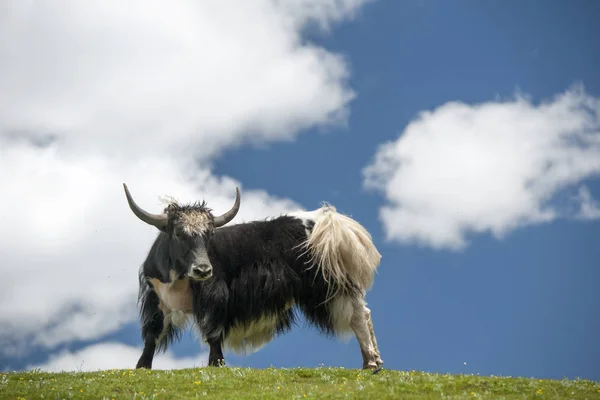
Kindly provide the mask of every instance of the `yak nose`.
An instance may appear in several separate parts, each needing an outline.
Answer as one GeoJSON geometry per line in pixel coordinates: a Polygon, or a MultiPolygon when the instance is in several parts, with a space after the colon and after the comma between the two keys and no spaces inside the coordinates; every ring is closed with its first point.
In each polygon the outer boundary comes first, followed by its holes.
{"type": "Polygon", "coordinates": [[[191,274],[193,278],[198,279],[205,279],[211,276],[212,274],[212,269],[211,265],[207,264],[200,264],[198,265],[193,265],[191,269],[192,274],[191,274]]]}

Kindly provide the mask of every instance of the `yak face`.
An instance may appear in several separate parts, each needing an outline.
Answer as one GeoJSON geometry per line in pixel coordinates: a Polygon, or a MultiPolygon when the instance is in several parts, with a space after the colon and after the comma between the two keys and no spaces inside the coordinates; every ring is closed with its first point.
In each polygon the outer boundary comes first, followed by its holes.
{"type": "Polygon", "coordinates": [[[208,248],[214,232],[214,217],[204,202],[200,204],[182,205],[172,203],[167,206],[165,213],[168,217],[168,222],[165,231],[171,238],[171,249],[170,254],[173,265],[178,275],[184,275],[199,281],[212,277],[212,267],[208,255],[208,248]]]}
{"type": "Polygon", "coordinates": [[[142,221],[154,226],[161,231],[169,235],[170,239],[169,255],[176,273],[180,276],[185,275],[195,280],[204,280],[212,277],[212,266],[209,259],[207,249],[214,233],[214,229],[225,225],[235,217],[240,208],[240,195],[239,188],[236,188],[236,199],[233,207],[222,215],[214,216],[209,208],[207,208],[205,202],[186,205],[181,205],[174,201],[169,203],[162,214],[152,214],[139,207],[133,199],[126,185],[123,184],[127,200],[131,210],[142,221]]]}

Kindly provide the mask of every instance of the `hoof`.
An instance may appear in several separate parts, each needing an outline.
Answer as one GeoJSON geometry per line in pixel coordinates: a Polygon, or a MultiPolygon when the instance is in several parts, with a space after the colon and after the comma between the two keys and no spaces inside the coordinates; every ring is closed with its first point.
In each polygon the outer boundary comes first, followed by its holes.
{"type": "Polygon", "coordinates": [[[378,366],[377,368],[373,370],[372,374],[374,375],[380,372],[383,368],[382,366],[378,366]]]}
{"type": "Polygon", "coordinates": [[[152,369],[152,365],[153,357],[145,354],[142,354],[142,355],[138,360],[136,364],[136,369],[152,369]]]}
{"type": "Polygon", "coordinates": [[[225,365],[225,360],[223,359],[217,359],[219,360],[215,360],[209,361],[208,366],[213,367],[224,367],[225,365]]]}

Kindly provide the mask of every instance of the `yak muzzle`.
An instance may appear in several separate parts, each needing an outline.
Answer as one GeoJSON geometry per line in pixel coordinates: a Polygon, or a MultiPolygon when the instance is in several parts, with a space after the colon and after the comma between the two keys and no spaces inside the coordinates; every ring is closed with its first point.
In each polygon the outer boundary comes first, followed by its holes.
{"type": "Polygon", "coordinates": [[[191,279],[200,281],[205,280],[211,277],[212,277],[212,266],[208,264],[201,264],[199,265],[193,265],[190,272],[189,276],[191,279]]]}

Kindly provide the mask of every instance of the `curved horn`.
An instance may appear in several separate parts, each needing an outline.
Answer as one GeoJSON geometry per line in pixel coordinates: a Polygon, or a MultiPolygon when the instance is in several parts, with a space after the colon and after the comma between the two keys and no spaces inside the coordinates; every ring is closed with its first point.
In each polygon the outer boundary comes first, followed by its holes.
{"type": "Polygon", "coordinates": [[[133,213],[141,220],[146,223],[154,226],[159,229],[164,229],[167,225],[168,219],[165,214],[152,214],[147,212],[138,206],[133,199],[128,189],[127,185],[124,182],[123,185],[128,203],[133,213]]]}
{"type": "Polygon", "coordinates": [[[230,210],[223,214],[214,218],[214,224],[215,228],[221,227],[231,221],[235,217],[239,210],[240,206],[240,192],[238,187],[236,187],[236,198],[235,202],[233,206],[230,210]]]}

